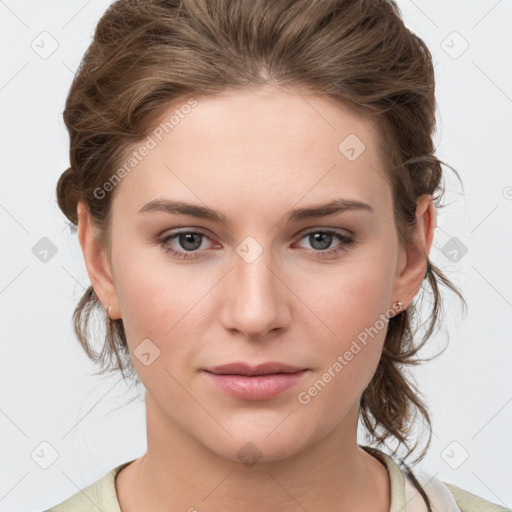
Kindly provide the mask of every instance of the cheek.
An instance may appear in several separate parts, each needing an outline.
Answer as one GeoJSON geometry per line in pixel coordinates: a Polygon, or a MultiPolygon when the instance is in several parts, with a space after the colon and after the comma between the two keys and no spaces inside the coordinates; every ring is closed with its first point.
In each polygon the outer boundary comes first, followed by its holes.
{"type": "Polygon", "coordinates": [[[164,363],[171,373],[177,368],[191,366],[197,345],[205,336],[200,332],[212,307],[211,297],[206,293],[214,287],[218,278],[205,271],[201,274],[193,271],[192,266],[179,266],[166,262],[165,257],[160,256],[157,262],[154,256],[155,248],[122,251],[123,247],[119,243],[118,252],[124,256],[118,259],[116,277],[116,288],[129,348],[137,370],[143,382],[154,374],[137,360],[138,348],[144,340],[150,339],[154,350],[159,356],[152,365],[152,370],[164,363]]]}
{"type": "Polygon", "coordinates": [[[383,262],[378,265],[369,265],[363,259],[359,261],[347,262],[345,266],[333,267],[331,272],[324,272],[315,276],[310,275],[307,281],[298,279],[290,285],[305,307],[298,314],[298,320],[309,318],[308,322],[311,326],[315,323],[318,333],[325,339],[338,339],[341,346],[348,340],[356,337],[367,328],[373,326],[381,314],[385,314],[389,307],[390,281],[389,277],[390,273],[383,267],[383,262]]]}
{"type": "Polygon", "coordinates": [[[303,284],[298,295],[307,298],[308,309],[298,312],[299,322],[303,324],[306,318],[314,350],[317,363],[317,371],[308,384],[317,382],[316,388],[328,387],[319,401],[343,398],[354,399],[356,395],[362,392],[371,379],[379,362],[387,330],[389,317],[385,315],[389,308],[389,275],[381,265],[368,266],[361,260],[331,273],[328,279],[323,276],[308,284],[303,284]]]}
{"type": "MultiPolygon", "coordinates": [[[[131,324],[138,329],[150,329],[153,335],[160,335],[171,327],[175,316],[179,315],[186,305],[189,297],[194,297],[194,281],[186,280],[183,272],[168,260],[163,249],[146,241],[136,238],[119,226],[112,248],[115,269],[116,289],[125,325],[131,324]]],[[[145,335],[151,334],[146,331],[145,335]]]]}
{"type": "Polygon", "coordinates": [[[318,363],[311,377],[299,390],[302,394],[297,397],[300,403],[306,405],[314,401],[313,408],[331,417],[331,421],[335,423],[354,405],[373,377],[379,363],[388,325],[388,318],[382,315],[377,300],[352,314],[351,308],[340,311],[327,320],[335,335],[330,332],[322,337],[315,337],[315,356],[318,363]]]}

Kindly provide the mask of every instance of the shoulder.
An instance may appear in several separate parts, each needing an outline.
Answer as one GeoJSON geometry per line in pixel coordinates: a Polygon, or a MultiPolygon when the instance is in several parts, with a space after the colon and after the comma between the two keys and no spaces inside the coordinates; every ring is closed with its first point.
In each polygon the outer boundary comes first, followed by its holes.
{"type": "Polygon", "coordinates": [[[461,512],[512,512],[512,509],[491,502],[471,493],[468,491],[447,482],[443,482],[451,493],[460,508],[461,512]]]}
{"type": "Polygon", "coordinates": [[[115,475],[119,470],[119,466],[108,472],[98,480],[73,495],[62,502],[45,511],[46,512],[96,512],[100,510],[103,512],[121,512],[115,489],[115,475]]]}

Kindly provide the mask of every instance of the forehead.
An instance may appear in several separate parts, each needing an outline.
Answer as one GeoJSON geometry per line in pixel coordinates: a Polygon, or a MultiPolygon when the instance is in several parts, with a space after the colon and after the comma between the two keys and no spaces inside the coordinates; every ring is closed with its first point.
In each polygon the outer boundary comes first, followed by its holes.
{"type": "Polygon", "coordinates": [[[128,212],[135,213],[145,203],[158,197],[178,197],[228,208],[273,206],[281,204],[287,209],[299,201],[312,203],[331,197],[345,197],[370,203],[377,209],[388,207],[391,197],[379,151],[378,131],[374,121],[351,108],[324,97],[267,86],[262,88],[225,92],[212,96],[194,96],[173,103],[157,123],[147,139],[132,147],[133,152],[144,146],[151,147],[136,162],[117,187],[114,202],[128,212]]]}

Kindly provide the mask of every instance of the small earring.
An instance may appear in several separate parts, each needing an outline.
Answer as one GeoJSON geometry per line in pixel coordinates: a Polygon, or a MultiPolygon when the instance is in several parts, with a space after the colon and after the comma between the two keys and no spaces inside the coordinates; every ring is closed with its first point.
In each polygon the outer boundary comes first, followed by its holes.
{"type": "Polygon", "coordinates": [[[107,314],[110,319],[110,315],[111,309],[112,309],[110,305],[108,305],[107,308],[107,314]]]}
{"type": "Polygon", "coordinates": [[[394,309],[398,309],[400,313],[402,311],[403,303],[400,301],[396,301],[393,306],[394,309]]]}

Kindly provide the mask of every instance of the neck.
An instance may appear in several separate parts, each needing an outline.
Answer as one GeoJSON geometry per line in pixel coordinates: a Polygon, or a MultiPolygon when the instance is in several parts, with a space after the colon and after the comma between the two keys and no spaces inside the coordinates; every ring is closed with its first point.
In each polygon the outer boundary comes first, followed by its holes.
{"type": "Polygon", "coordinates": [[[246,448],[250,460],[227,459],[212,451],[174,423],[167,422],[157,407],[147,397],[146,404],[148,448],[147,453],[123,469],[116,478],[116,489],[122,512],[133,512],[139,509],[172,511],[176,510],[220,512],[278,510],[285,512],[301,510],[338,510],[388,512],[390,508],[390,488],[388,472],[384,465],[357,445],[357,409],[350,413],[350,418],[315,444],[283,458],[268,460],[263,456],[251,459],[251,448],[246,448]]]}

